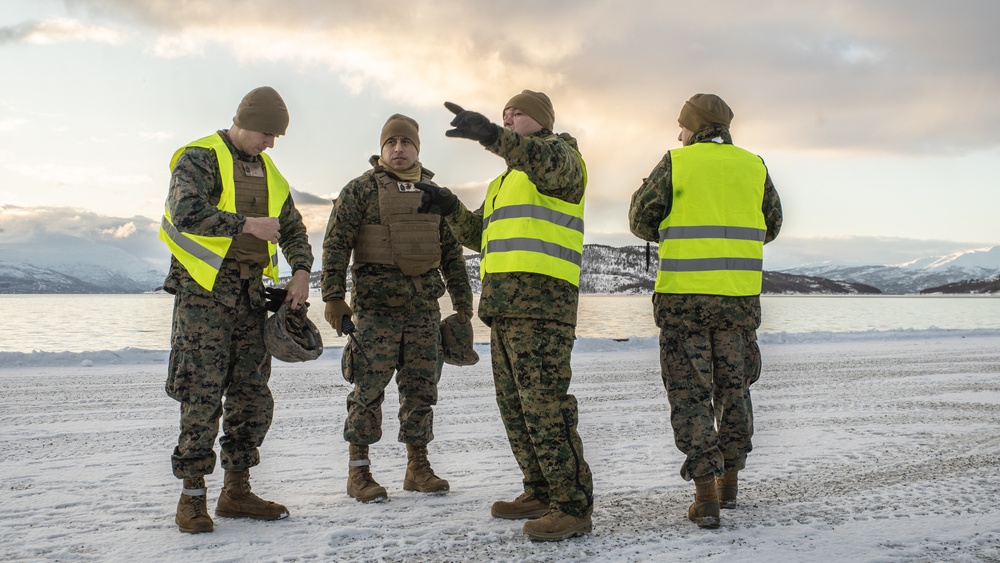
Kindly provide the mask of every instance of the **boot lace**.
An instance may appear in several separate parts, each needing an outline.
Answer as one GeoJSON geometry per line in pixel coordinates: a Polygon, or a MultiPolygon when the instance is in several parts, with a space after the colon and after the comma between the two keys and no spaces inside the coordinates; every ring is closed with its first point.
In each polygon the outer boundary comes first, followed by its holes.
{"type": "Polygon", "coordinates": [[[370,486],[378,486],[371,474],[369,466],[362,466],[357,468],[357,469],[353,476],[354,482],[362,491],[370,486]]]}
{"type": "Polygon", "coordinates": [[[528,501],[534,498],[532,494],[527,492],[523,492],[515,499],[514,503],[523,503],[528,501]]]}
{"type": "Polygon", "coordinates": [[[194,496],[190,497],[189,505],[191,509],[193,518],[199,518],[207,515],[206,497],[204,494],[199,496],[194,496]]]}
{"type": "Polygon", "coordinates": [[[412,470],[421,472],[425,471],[430,474],[433,475],[429,460],[426,456],[418,456],[411,458],[412,470]]]}
{"type": "Polygon", "coordinates": [[[273,504],[273,502],[264,500],[252,492],[250,483],[249,478],[250,478],[248,471],[243,474],[241,485],[244,496],[253,501],[269,504],[273,504]]]}

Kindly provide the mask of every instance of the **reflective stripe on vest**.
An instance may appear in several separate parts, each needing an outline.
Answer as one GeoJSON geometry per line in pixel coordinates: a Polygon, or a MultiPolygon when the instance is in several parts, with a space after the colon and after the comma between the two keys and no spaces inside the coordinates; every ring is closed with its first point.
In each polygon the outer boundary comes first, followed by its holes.
{"type": "MultiPolygon", "coordinates": [[[[167,246],[196,282],[208,291],[212,291],[220,268],[232,242],[231,237],[203,236],[180,231],[172,222],[169,209],[165,206],[159,237],[167,246]]],[[[235,192],[232,154],[219,134],[215,133],[186,145],[175,152],[170,163],[171,173],[182,153],[189,148],[195,147],[208,149],[214,152],[218,161],[222,187],[218,208],[223,212],[236,213],[235,192]]],[[[268,189],[268,217],[278,217],[290,191],[288,183],[278,171],[268,155],[260,153],[265,166],[268,189]]],[[[268,241],[269,262],[264,269],[264,274],[277,282],[278,278],[277,245],[268,241]]]]}
{"type": "Polygon", "coordinates": [[[655,288],[657,293],[739,296],[759,295],[761,289],[763,248],[766,231],[762,208],[766,168],[759,157],[732,145],[709,143],[699,143],[670,151],[673,198],[670,213],[659,225],[659,266],[655,288]]]}
{"type": "MultiPolygon", "coordinates": [[[[480,269],[481,278],[490,273],[519,272],[537,273],[564,280],[579,287],[584,235],[584,197],[576,204],[541,194],[525,173],[518,170],[511,170],[493,181],[488,188],[485,203],[481,247],[483,252],[480,269]]],[[[587,180],[585,164],[577,152],[583,172],[583,185],[587,180]]]]}

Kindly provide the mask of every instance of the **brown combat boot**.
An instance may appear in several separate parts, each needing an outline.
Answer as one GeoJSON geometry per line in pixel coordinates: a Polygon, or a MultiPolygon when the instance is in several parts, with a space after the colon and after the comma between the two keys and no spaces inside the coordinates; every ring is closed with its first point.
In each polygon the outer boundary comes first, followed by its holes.
{"type": "Polygon", "coordinates": [[[207,510],[207,492],[204,477],[184,479],[182,493],[178,503],[175,521],[181,531],[187,533],[194,533],[213,532],[214,524],[207,510]]]}
{"type": "Polygon", "coordinates": [[[408,461],[403,484],[403,490],[430,493],[444,493],[449,491],[449,482],[435,475],[428,460],[426,446],[415,446],[407,444],[408,461]]]}
{"type": "Polygon", "coordinates": [[[549,509],[548,503],[543,502],[525,491],[513,501],[498,501],[494,502],[491,508],[491,513],[493,517],[507,519],[531,519],[541,517],[547,513],[549,509]]]}
{"type": "Polygon", "coordinates": [[[697,523],[700,528],[718,528],[720,524],[720,505],[716,487],[715,475],[708,475],[694,478],[696,487],[695,502],[689,506],[689,519],[697,523]]]}
{"type": "Polygon", "coordinates": [[[370,472],[370,460],[368,456],[368,445],[349,444],[349,475],[347,485],[347,494],[362,503],[381,502],[388,499],[386,490],[375,481],[370,472]]]}
{"type": "Polygon", "coordinates": [[[530,520],[523,525],[523,532],[533,541],[560,541],[572,537],[584,534],[592,531],[592,520],[589,514],[579,517],[569,515],[556,508],[550,508],[542,517],[530,520]]]}
{"type": "Polygon", "coordinates": [[[282,505],[262,499],[250,491],[251,487],[249,483],[249,471],[225,471],[224,485],[217,503],[216,515],[220,517],[241,518],[249,518],[261,520],[276,520],[285,518],[289,516],[288,509],[282,505]]]}
{"type": "Polygon", "coordinates": [[[716,486],[721,509],[735,509],[737,506],[738,480],[738,470],[726,470],[723,476],[716,479],[716,486]]]}

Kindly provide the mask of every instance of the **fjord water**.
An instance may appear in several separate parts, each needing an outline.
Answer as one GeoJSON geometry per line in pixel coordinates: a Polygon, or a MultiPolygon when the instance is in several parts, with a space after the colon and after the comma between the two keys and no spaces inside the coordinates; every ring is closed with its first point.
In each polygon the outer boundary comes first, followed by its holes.
{"type": "MultiPolygon", "coordinates": [[[[133,348],[156,350],[169,350],[170,321],[173,297],[166,294],[131,294],[127,295],[0,295],[0,352],[76,352],[133,348]]],[[[760,333],[850,332],[907,329],[955,329],[1000,328],[1000,296],[769,296],[762,296],[763,320],[760,333]]],[[[650,295],[582,295],[577,335],[582,338],[621,338],[655,336],[658,332],[652,321],[650,295]]],[[[323,320],[323,307],[320,294],[312,293],[309,315],[320,329],[326,346],[342,346],[346,339],[335,334],[323,320]]],[[[488,341],[490,331],[475,318],[476,341],[488,341]]],[[[447,314],[452,308],[445,298],[441,310],[447,314]]]]}

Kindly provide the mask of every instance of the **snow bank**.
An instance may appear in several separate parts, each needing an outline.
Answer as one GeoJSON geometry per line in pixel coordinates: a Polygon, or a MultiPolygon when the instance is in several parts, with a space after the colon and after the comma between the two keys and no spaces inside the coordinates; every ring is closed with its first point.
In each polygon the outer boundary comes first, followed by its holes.
{"type": "MultiPolygon", "coordinates": [[[[129,347],[119,350],[104,350],[81,352],[0,352],[0,369],[15,367],[94,367],[104,365],[155,364],[159,363],[166,364],[169,352],[165,350],[151,350],[129,347]]],[[[775,332],[757,334],[760,344],[770,345],[808,343],[839,342],[843,343],[977,337],[1000,337],[1000,329],[974,329],[960,330],[931,328],[925,330],[911,329],[880,331],[840,332],[829,332],[823,331],[800,333],[775,332]]],[[[625,352],[658,349],[657,336],[615,339],[599,338],[578,338],[573,352],[577,354],[625,352]]],[[[328,346],[318,362],[339,362],[343,351],[343,346],[328,346]]],[[[475,347],[481,358],[489,358],[489,343],[477,343],[475,347]]],[[[275,359],[275,364],[283,363],[275,359]]]]}

